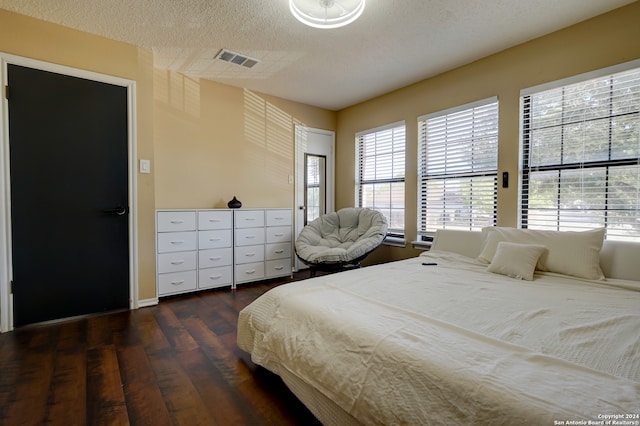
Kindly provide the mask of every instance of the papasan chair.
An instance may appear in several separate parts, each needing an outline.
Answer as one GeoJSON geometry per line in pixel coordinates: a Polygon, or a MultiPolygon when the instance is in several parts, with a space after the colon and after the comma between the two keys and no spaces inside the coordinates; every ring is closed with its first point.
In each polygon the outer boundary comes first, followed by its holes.
{"type": "Polygon", "coordinates": [[[295,242],[295,251],[298,258],[310,268],[310,275],[315,277],[317,270],[332,272],[360,267],[360,263],[366,256],[383,242],[387,231],[387,220],[380,212],[366,208],[343,208],[338,211],[322,215],[306,225],[300,233],[295,242]]]}

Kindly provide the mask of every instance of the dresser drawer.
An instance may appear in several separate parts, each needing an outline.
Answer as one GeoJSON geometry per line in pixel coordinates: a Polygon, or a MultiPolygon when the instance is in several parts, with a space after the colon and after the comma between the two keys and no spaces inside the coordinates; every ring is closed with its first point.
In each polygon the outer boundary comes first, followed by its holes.
{"type": "Polygon", "coordinates": [[[290,275],[292,272],[291,258],[287,259],[270,260],[266,262],[266,277],[274,277],[286,275],[290,275]]]}
{"type": "Polygon", "coordinates": [[[207,288],[212,288],[232,285],[232,275],[233,267],[231,265],[227,266],[214,268],[200,269],[198,276],[198,288],[202,289],[207,288]]]}
{"type": "Polygon", "coordinates": [[[230,265],[232,265],[233,253],[231,248],[222,248],[220,249],[216,249],[200,250],[198,253],[198,262],[199,268],[209,268],[230,265]]]}
{"type": "Polygon", "coordinates": [[[268,244],[265,247],[266,256],[266,260],[284,259],[286,258],[291,259],[292,250],[291,243],[289,242],[282,243],[268,244]]]}
{"type": "Polygon", "coordinates": [[[178,252],[162,253],[158,255],[158,273],[163,273],[183,271],[192,270],[196,269],[196,251],[188,251],[186,252],[178,252]]]}
{"type": "Polygon", "coordinates": [[[264,228],[247,228],[245,229],[236,229],[235,234],[235,245],[237,246],[256,245],[265,243],[265,232],[264,228]]]}
{"type": "Polygon", "coordinates": [[[266,243],[275,243],[291,241],[292,235],[292,231],[290,226],[285,226],[281,227],[270,227],[266,228],[266,243]]]}
{"type": "Polygon", "coordinates": [[[192,231],[196,229],[196,211],[161,211],[157,213],[157,232],[192,231]]]}
{"type": "Polygon", "coordinates": [[[263,227],[265,223],[265,217],[264,210],[246,210],[242,211],[235,211],[235,228],[242,228],[263,227]]]}
{"type": "Polygon", "coordinates": [[[255,281],[259,280],[264,279],[265,275],[265,266],[264,262],[257,262],[253,263],[241,264],[235,266],[235,270],[236,282],[240,282],[255,281]]]}
{"type": "Polygon", "coordinates": [[[198,236],[198,244],[199,249],[221,248],[226,247],[232,247],[232,229],[227,229],[225,230],[219,230],[199,231],[198,236]]]}
{"type": "Polygon", "coordinates": [[[245,246],[237,247],[235,251],[235,262],[236,264],[256,262],[264,261],[265,256],[264,253],[265,248],[264,245],[258,245],[254,246],[245,246]]]}
{"type": "Polygon", "coordinates": [[[158,253],[195,250],[196,248],[196,234],[195,230],[190,232],[180,232],[160,233],[157,235],[158,253]]]}
{"type": "Polygon", "coordinates": [[[198,211],[198,230],[205,230],[230,229],[232,228],[232,220],[233,216],[232,211],[198,211]]]}
{"type": "Polygon", "coordinates": [[[197,289],[197,281],[196,270],[192,271],[186,271],[163,274],[159,274],[158,279],[158,296],[179,293],[197,289]]]}
{"type": "Polygon", "coordinates": [[[266,226],[291,226],[292,222],[292,214],[291,210],[266,210],[266,226]]]}

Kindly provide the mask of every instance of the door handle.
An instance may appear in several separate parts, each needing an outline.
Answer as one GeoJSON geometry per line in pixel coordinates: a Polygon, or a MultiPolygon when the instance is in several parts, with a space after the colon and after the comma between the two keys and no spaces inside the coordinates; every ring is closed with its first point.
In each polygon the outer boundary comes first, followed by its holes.
{"type": "Polygon", "coordinates": [[[102,211],[103,213],[112,214],[114,214],[118,216],[121,216],[129,213],[129,208],[124,206],[118,206],[114,208],[104,209],[102,211]]]}

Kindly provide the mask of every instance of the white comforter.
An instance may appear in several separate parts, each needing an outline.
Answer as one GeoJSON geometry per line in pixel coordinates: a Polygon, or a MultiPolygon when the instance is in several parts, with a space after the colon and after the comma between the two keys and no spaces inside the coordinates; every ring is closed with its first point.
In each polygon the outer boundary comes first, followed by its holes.
{"type": "Polygon", "coordinates": [[[526,282],[491,273],[471,259],[449,253],[431,251],[417,258],[345,272],[276,287],[241,311],[238,322],[238,346],[252,355],[252,360],[277,374],[285,369],[324,394],[364,424],[558,424],[569,421],[599,421],[610,415],[640,413],[640,289],[633,290],[634,282],[620,282],[620,287],[548,274],[536,274],[534,281],[526,282]],[[437,262],[436,266],[423,266],[421,262],[437,262]]]}

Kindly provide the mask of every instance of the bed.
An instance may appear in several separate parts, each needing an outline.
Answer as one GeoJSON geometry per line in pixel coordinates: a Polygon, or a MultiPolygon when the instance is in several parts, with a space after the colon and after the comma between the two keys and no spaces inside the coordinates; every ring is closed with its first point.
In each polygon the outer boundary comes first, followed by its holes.
{"type": "Polygon", "coordinates": [[[273,288],[240,312],[238,320],[238,347],[251,354],[252,361],[277,374],[323,424],[345,425],[352,424],[530,424],[640,424],[640,243],[603,240],[604,230],[568,233],[532,231],[495,227],[481,231],[438,231],[432,249],[415,258],[322,276],[273,288]]]}

